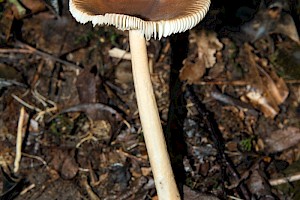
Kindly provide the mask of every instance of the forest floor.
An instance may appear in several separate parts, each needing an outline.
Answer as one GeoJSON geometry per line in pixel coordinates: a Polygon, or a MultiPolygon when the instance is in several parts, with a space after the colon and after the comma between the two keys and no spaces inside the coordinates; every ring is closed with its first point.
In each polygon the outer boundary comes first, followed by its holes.
{"type": "MultiPolygon", "coordinates": [[[[146,199],[157,199],[156,191],[139,118],[132,78],[128,34],[113,27],[93,26],[89,23],[84,25],[77,23],[68,10],[68,2],[34,0],[2,1],[0,3],[0,183],[0,199],[64,200],[71,199],[127,199],[137,200],[146,199]]],[[[184,199],[300,199],[300,101],[300,44],[297,30],[300,26],[300,0],[284,1],[276,0],[266,1],[250,0],[245,2],[231,0],[228,7],[220,1],[214,1],[207,15],[198,26],[187,32],[156,40],[152,39],[147,42],[151,78],[177,184],[184,199]]]]}

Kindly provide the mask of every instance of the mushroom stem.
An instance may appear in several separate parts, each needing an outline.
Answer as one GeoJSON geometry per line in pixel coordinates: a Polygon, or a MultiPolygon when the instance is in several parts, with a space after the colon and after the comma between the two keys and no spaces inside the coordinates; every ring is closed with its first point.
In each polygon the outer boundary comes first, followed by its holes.
{"type": "Polygon", "coordinates": [[[163,132],[155,98],[153,91],[148,64],[146,42],[144,36],[137,30],[129,30],[129,39],[132,58],[132,70],[134,81],[136,97],[145,141],[153,175],[159,200],[175,200],[180,199],[180,197],[176,184],[171,166],[166,144],[163,132]]]}

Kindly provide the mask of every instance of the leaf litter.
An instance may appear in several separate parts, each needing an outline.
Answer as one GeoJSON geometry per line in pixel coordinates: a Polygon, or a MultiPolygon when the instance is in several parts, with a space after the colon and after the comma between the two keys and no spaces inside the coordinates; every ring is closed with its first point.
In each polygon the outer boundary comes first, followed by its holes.
{"type": "MultiPolygon", "coordinates": [[[[76,24],[67,11],[67,2],[22,0],[20,5],[13,1],[0,2],[1,12],[0,86],[1,118],[0,151],[1,181],[10,187],[2,187],[1,198],[30,199],[127,199],[157,199],[134,96],[128,49],[128,40],[126,34],[111,27],[94,27],[76,24]],[[13,172],[16,150],[18,121],[21,107],[26,109],[27,126],[23,128],[22,156],[17,174],[13,172]]],[[[240,24],[229,23],[222,16],[231,16],[233,7],[227,7],[221,3],[214,4],[204,22],[190,32],[188,53],[176,78],[172,77],[173,70],[172,44],[176,39],[165,38],[160,41],[150,40],[148,45],[153,84],[163,125],[175,132],[169,124],[170,118],[174,118],[170,105],[181,111],[186,109],[184,119],[179,119],[183,136],[170,150],[185,149],[174,156],[171,151],[176,176],[181,185],[184,199],[241,199],[276,198],[283,199],[296,197],[299,187],[291,188],[287,182],[297,180],[299,168],[295,167],[299,159],[299,106],[300,98],[298,65],[299,39],[297,31],[299,20],[294,16],[299,16],[299,2],[263,1],[243,5],[235,1],[235,18],[240,24]],[[179,78],[182,84],[175,93],[176,85],[169,85],[169,81],[179,78]],[[287,185],[290,189],[279,188],[274,184],[287,185]],[[290,167],[297,170],[287,172],[290,167]],[[174,99],[170,98],[170,90],[174,99]]]]}

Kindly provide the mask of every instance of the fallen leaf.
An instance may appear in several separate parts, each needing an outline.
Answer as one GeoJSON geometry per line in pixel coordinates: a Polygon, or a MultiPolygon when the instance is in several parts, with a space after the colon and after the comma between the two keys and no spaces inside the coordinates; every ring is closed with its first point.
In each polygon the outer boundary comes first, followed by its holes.
{"type": "Polygon", "coordinates": [[[73,155],[69,155],[63,162],[61,172],[62,177],[65,179],[70,179],[74,178],[79,170],[79,167],[74,157],[70,157],[73,155]]]}
{"type": "Polygon", "coordinates": [[[193,190],[187,186],[184,185],[183,188],[183,193],[184,199],[189,200],[219,200],[219,198],[215,196],[202,193],[198,192],[193,190]]]}
{"type": "Polygon", "coordinates": [[[216,33],[212,32],[209,32],[202,30],[198,36],[198,33],[196,37],[198,49],[198,56],[199,60],[203,60],[202,62],[204,63],[206,68],[210,68],[211,67],[216,63],[216,59],[215,55],[217,51],[222,49],[223,48],[223,44],[218,40],[216,33]]]}
{"type": "Polygon", "coordinates": [[[115,68],[115,74],[116,82],[123,84],[125,84],[133,82],[133,77],[131,69],[131,62],[129,61],[123,61],[125,62],[120,62],[115,68]]]}
{"type": "Polygon", "coordinates": [[[182,69],[181,68],[179,77],[181,81],[186,81],[190,84],[193,84],[199,81],[203,76],[206,70],[205,64],[204,63],[202,59],[196,59],[196,62],[194,63],[190,61],[184,61],[184,65],[182,69]]]}
{"type": "Polygon", "coordinates": [[[90,69],[86,68],[78,75],[76,82],[76,86],[78,93],[79,98],[81,103],[95,103],[97,99],[97,82],[99,81],[98,77],[94,74],[90,72],[90,69]]]}
{"type": "Polygon", "coordinates": [[[104,120],[94,120],[92,124],[91,131],[96,138],[100,140],[109,141],[111,137],[112,132],[111,128],[112,129],[111,125],[108,121],[104,120]]]}
{"type": "Polygon", "coordinates": [[[264,67],[260,66],[258,62],[259,58],[252,52],[252,47],[248,44],[246,42],[240,52],[239,61],[244,68],[247,73],[246,79],[249,84],[247,87],[248,92],[244,95],[250,102],[253,106],[257,108],[262,111],[265,117],[274,118],[278,114],[279,110],[279,104],[283,103],[286,99],[289,93],[288,89],[284,80],[278,77],[276,73],[270,70],[266,71],[264,67]]]}
{"type": "Polygon", "coordinates": [[[1,18],[0,19],[0,33],[3,34],[4,34],[6,40],[8,40],[11,35],[11,32],[14,19],[14,14],[12,9],[6,9],[2,14],[1,18]]]}
{"type": "Polygon", "coordinates": [[[26,14],[26,8],[24,8],[24,7],[19,1],[15,0],[9,0],[9,1],[12,5],[12,7],[11,8],[14,14],[14,16],[16,19],[20,19],[24,17],[26,14]]]}
{"type": "Polygon", "coordinates": [[[300,129],[296,127],[288,127],[286,128],[277,130],[270,133],[266,136],[263,139],[265,143],[265,150],[271,153],[274,153],[282,151],[294,146],[300,142],[300,129]]]}
{"type": "Polygon", "coordinates": [[[279,34],[283,34],[289,37],[295,41],[299,41],[299,37],[295,23],[291,15],[286,12],[283,12],[284,8],[284,3],[277,1],[269,1],[271,2],[267,7],[262,3],[260,7],[253,18],[248,22],[244,24],[241,28],[243,34],[247,36],[246,40],[253,42],[267,35],[274,33],[279,34]]]}
{"type": "Polygon", "coordinates": [[[52,166],[55,171],[59,172],[64,179],[71,179],[75,177],[79,169],[79,167],[75,159],[75,151],[71,150],[55,149],[53,149],[53,150],[51,153],[52,160],[50,162],[50,166],[52,166]]]}
{"type": "Polygon", "coordinates": [[[22,4],[28,9],[29,9],[31,13],[36,13],[38,12],[43,11],[47,8],[46,7],[43,1],[41,0],[21,0],[22,4]]]}
{"type": "Polygon", "coordinates": [[[267,198],[263,198],[269,196],[271,200],[272,195],[271,188],[269,184],[268,183],[267,178],[260,164],[256,164],[256,165],[252,171],[252,172],[247,182],[248,187],[251,193],[257,195],[258,199],[269,199],[267,198]]]}

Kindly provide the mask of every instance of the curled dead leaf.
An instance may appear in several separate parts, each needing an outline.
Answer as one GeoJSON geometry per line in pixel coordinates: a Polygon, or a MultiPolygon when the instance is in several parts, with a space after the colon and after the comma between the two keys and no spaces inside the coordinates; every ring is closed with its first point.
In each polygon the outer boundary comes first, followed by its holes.
{"type": "Polygon", "coordinates": [[[246,42],[240,52],[239,59],[241,64],[247,72],[246,78],[249,83],[247,90],[249,91],[244,95],[250,102],[255,107],[261,110],[266,117],[273,118],[278,114],[279,110],[279,104],[283,103],[286,99],[289,93],[289,91],[283,79],[278,77],[278,75],[273,71],[260,66],[259,62],[260,58],[258,58],[252,51],[252,47],[248,44],[246,42]]]}
{"type": "Polygon", "coordinates": [[[206,68],[203,60],[201,59],[196,59],[196,62],[194,63],[190,61],[185,60],[184,62],[184,66],[183,67],[180,71],[179,77],[181,81],[186,81],[190,84],[193,84],[199,81],[203,76],[206,70],[206,68]]]}

